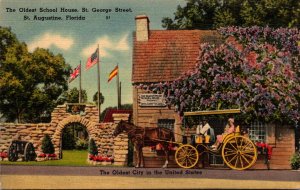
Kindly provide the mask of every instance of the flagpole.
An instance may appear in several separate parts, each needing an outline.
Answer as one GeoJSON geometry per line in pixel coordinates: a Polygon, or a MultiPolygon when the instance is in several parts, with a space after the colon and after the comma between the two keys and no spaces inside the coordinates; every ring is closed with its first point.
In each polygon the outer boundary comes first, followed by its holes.
{"type": "Polygon", "coordinates": [[[122,103],[121,102],[121,92],[122,94],[121,89],[121,82],[119,82],[120,87],[119,88],[119,103],[121,108],[122,103]]]}
{"type": "Polygon", "coordinates": [[[98,98],[98,103],[97,107],[98,105],[98,109],[99,123],[100,121],[100,115],[101,111],[100,102],[100,59],[99,50],[100,52],[99,47],[99,43],[98,45],[98,54],[97,69],[97,73],[98,89],[98,95],[97,100],[98,98]]]}
{"type": "Polygon", "coordinates": [[[81,81],[82,83],[81,78],[82,73],[81,70],[81,59],[80,61],[80,65],[79,68],[80,66],[79,73],[79,103],[81,103],[82,99],[82,94],[81,81]]]}
{"type": "MultiPolygon", "coordinates": [[[[119,81],[119,77],[120,69],[118,68],[117,79],[116,81],[117,87],[117,109],[120,109],[121,105],[120,107],[120,92],[119,81]]],[[[118,66],[118,64],[117,62],[117,68],[118,66]]]]}

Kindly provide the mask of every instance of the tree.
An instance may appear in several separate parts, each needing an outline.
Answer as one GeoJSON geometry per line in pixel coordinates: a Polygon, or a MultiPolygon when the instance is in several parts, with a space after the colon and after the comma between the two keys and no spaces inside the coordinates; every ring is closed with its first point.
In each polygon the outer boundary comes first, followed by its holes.
{"type": "MultiPolygon", "coordinates": [[[[93,100],[96,105],[98,105],[98,90],[93,96],[93,100]]],[[[100,91],[100,105],[102,105],[103,104],[105,99],[104,98],[104,97],[100,91]]]]}
{"type": "Polygon", "coordinates": [[[162,20],[162,26],[168,30],[181,29],[213,29],[226,26],[251,26],[253,25],[264,26],[268,25],[274,27],[296,27],[300,25],[300,2],[297,0],[280,0],[276,1],[264,0],[257,1],[247,0],[186,0],[187,2],[186,6],[182,7],[179,5],[175,13],[174,19],[165,16],[162,20]]]}
{"type": "Polygon", "coordinates": [[[140,88],[147,89],[159,93],[164,93],[169,106],[173,105],[180,115],[187,111],[238,108],[242,109],[242,116],[246,122],[249,122],[258,119],[265,122],[278,121],[296,122],[300,119],[299,110],[300,85],[299,68],[299,56],[300,50],[297,43],[300,39],[299,30],[282,28],[278,29],[255,27],[246,28],[232,27],[219,29],[219,33],[228,38],[226,42],[217,47],[206,43],[201,45],[198,63],[197,67],[179,78],[173,82],[169,82],[147,85],[141,85],[140,88]]]}
{"type": "Polygon", "coordinates": [[[46,154],[53,154],[55,150],[54,151],[54,147],[50,137],[48,134],[46,134],[43,139],[42,142],[42,152],[46,154]]]}
{"type": "Polygon", "coordinates": [[[26,44],[18,41],[16,37],[9,28],[0,27],[0,42],[1,54],[0,59],[1,63],[0,76],[0,112],[3,114],[7,121],[30,122],[38,122],[41,120],[41,116],[47,112],[50,117],[50,113],[56,105],[56,101],[60,94],[67,89],[67,82],[69,75],[70,67],[65,61],[61,54],[55,55],[48,50],[38,48],[32,53],[28,52],[26,44]]]}
{"type": "MultiPolygon", "coordinates": [[[[58,104],[71,103],[78,103],[79,101],[79,90],[75,87],[73,88],[69,91],[67,91],[63,92],[63,93],[59,98],[57,102],[58,104]]],[[[82,97],[81,103],[86,103],[87,101],[87,95],[86,90],[81,90],[81,99],[82,97]]]]}
{"type": "Polygon", "coordinates": [[[89,147],[88,145],[89,149],[89,152],[90,154],[96,156],[94,155],[98,155],[98,150],[95,142],[93,138],[91,138],[89,142],[89,147]]]}

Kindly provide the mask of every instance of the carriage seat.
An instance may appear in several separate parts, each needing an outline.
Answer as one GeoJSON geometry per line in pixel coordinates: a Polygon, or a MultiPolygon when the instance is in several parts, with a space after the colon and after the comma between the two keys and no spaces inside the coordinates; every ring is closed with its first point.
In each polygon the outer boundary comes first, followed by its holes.
{"type": "Polygon", "coordinates": [[[225,134],[223,138],[222,143],[226,141],[228,139],[233,136],[240,135],[240,128],[239,124],[236,128],[235,126],[235,131],[234,132],[229,134],[225,134]]]}

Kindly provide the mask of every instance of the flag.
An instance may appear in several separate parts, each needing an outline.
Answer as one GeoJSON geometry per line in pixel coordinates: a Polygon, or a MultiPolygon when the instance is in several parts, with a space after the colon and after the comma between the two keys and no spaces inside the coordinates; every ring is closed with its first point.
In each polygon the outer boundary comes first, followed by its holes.
{"type": "Polygon", "coordinates": [[[99,52],[98,47],[95,52],[89,57],[86,63],[86,70],[87,70],[97,63],[99,61],[98,52],[98,50],[99,52]]]}
{"type": "Polygon", "coordinates": [[[72,72],[70,75],[69,82],[69,83],[73,81],[73,80],[77,78],[77,77],[80,73],[80,69],[81,65],[78,65],[72,72]]]}
{"type": "Polygon", "coordinates": [[[109,75],[108,82],[110,82],[118,73],[118,66],[116,66],[111,72],[109,75]]]}

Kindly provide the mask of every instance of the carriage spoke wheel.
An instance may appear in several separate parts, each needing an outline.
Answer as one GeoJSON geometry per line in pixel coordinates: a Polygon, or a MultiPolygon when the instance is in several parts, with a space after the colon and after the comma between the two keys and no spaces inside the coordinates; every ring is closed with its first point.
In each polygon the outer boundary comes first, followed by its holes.
{"type": "Polygon", "coordinates": [[[175,154],[175,158],[176,162],[180,167],[185,168],[190,168],[194,167],[197,163],[199,158],[199,156],[198,152],[196,148],[190,145],[181,145],[177,150],[175,154]]]}
{"type": "Polygon", "coordinates": [[[256,147],[252,141],[250,139],[243,136],[233,136],[224,142],[222,149],[222,155],[223,159],[227,166],[233,169],[238,170],[243,170],[249,168],[253,165],[255,164],[257,157],[257,151],[256,147]]]}
{"type": "Polygon", "coordinates": [[[34,161],[36,158],[36,153],[35,153],[33,144],[29,142],[29,143],[26,144],[24,151],[24,155],[25,161],[34,161]]]}
{"type": "Polygon", "coordinates": [[[12,143],[9,148],[8,155],[8,159],[9,161],[13,161],[13,162],[18,160],[18,156],[17,147],[16,143],[12,143]]]}

